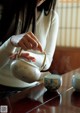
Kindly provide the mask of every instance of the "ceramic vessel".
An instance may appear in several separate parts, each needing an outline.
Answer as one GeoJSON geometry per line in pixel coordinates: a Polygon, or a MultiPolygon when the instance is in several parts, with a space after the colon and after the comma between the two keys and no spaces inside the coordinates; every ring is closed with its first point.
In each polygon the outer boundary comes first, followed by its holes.
{"type": "Polygon", "coordinates": [[[29,62],[24,61],[26,60],[17,59],[15,60],[14,60],[11,64],[10,68],[13,76],[14,76],[21,80],[29,83],[39,80],[40,76],[40,72],[37,66],[36,65],[29,62]]]}
{"type": "Polygon", "coordinates": [[[80,73],[77,73],[73,75],[72,78],[72,85],[76,91],[80,91],[80,73]]]}
{"type": "Polygon", "coordinates": [[[50,74],[44,77],[44,84],[46,88],[50,91],[52,91],[56,90],[61,86],[62,82],[62,77],[60,75],[54,74],[50,74]]]}

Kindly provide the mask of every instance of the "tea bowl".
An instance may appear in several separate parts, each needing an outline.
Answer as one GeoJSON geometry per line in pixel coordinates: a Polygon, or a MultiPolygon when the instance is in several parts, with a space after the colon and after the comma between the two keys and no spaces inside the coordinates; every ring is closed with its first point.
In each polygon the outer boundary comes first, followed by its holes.
{"type": "Polygon", "coordinates": [[[46,75],[44,78],[44,86],[48,89],[46,90],[53,91],[54,91],[58,89],[62,84],[62,79],[61,75],[55,74],[48,74],[50,75],[46,75]]]}
{"type": "Polygon", "coordinates": [[[72,85],[75,90],[80,92],[80,73],[75,73],[72,77],[72,85]]]}

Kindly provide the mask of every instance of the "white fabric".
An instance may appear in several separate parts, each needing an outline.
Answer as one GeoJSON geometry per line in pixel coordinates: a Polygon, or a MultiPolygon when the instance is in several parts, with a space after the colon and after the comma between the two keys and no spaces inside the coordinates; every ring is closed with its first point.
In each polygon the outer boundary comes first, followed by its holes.
{"type": "MultiPolygon", "coordinates": [[[[42,47],[46,52],[46,66],[44,70],[48,69],[50,67],[53,57],[55,50],[57,38],[59,24],[59,20],[58,15],[56,11],[54,12],[51,10],[50,14],[48,16],[44,16],[44,10],[41,14],[38,20],[37,19],[37,24],[36,35],[40,42],[41,42],[42,46],[42,47]]],[[[10,69],[10,65],[12,61],[9,59],[9,55],[13,52],[15,52],[17,49],[12,46],[10,42],[10,39],[8,39],[0,48],[0,84],[8,86],[17,87],[26,87],[34,85],[37,82],[35,82],[31,84],[24,82],[18,79],[12,75],[10,69]]],[[[43,61],[44,57],[44,55],[42,54],[38,54],[33,51],[27,51],[37,59],[35,64],[40,68],[41,65],[43,61]]]]}

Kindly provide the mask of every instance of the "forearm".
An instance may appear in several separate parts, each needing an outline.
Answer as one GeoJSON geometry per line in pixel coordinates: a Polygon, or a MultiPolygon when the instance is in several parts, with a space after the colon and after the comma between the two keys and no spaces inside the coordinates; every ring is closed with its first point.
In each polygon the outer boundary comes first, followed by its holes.
{"type": "Polygon", "coordinates": [[[9,39],[5,42],[4,43],[1,47],[0,45],[0,67],[2,67],[9,59],[9,57],[12,52],[14,48],[14,46],[12,46],[11,42],[10,44],[10,39],[9,39]]]}

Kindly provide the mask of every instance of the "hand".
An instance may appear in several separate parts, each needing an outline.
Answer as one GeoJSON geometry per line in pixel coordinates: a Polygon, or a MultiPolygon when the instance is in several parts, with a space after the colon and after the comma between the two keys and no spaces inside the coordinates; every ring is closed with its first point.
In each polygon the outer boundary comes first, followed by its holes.
{"type": "MultiPolygon", "coordinates": [[[[29,55],[29,53],[21,53],[19,56],[19,58],[22,58],[29,61],[35,62],[37,60],[35,58],[29,55]]],[[[18,54],[19,53],[15,53],[15,54],[10,55],[10,59],[15,60],[18,54]]]]}
{"type": "Polygon", "coordinates": [[[14,46],[19,47],[20,47],[24,50],[32,49],[35,50],[40,50],[38,51],[43,52],[42,47],[36,36],[31,32],[29,32],[27,33],[14,36],[11,37],[11,42],[14,46]]]}

